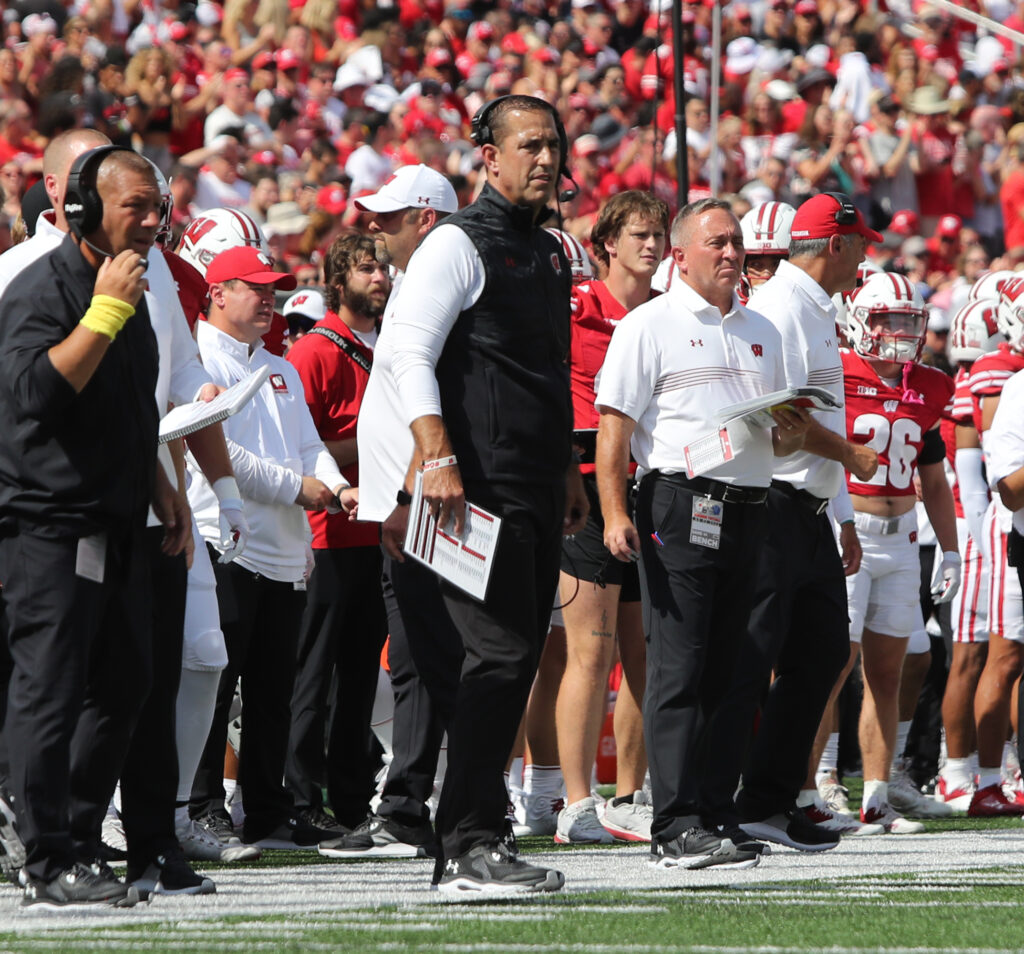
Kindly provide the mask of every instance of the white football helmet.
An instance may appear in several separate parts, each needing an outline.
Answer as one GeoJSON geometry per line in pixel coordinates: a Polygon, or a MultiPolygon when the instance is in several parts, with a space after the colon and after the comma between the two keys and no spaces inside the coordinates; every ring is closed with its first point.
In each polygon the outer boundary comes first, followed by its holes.
{"type": "Polygon", "coordinates": [[[184,232],[176,252],[185,260],[191,264],[205,276],[207,267],[220,252],[240,246],[250,246],[258,249],[273,261],[273,256],[263,232],[250,216],[238,210],[225,208],[214,208],[204,212],[191,222],[184,232]]]}
{"type": "Polygon", "coordinates": [[[923,300],[915,285],[905,275],[883,272],[871,276],[854,292],[847,305],[847,336],[853,349],[859,354],[885,361],[906,363],[917,360],[923,346],[927,315],[923,300]],[[882,318],[888,318],[888,327],[877,327],[882,318]]]}
{"type": "Polygon", "coordinates": [[[996,317],[998,330],[1003,334],[1010,345],[1016,351],[1024,351],[1024,275],[1007,280],[1003,285],[1000,291],[996,317]]]}
{"type": "Polygon", "coordinates": [[[155,238],[156,243],[161,246],[165,244],[172,234],[171,220],[174,204],[168,181],[159,167],[151,160],[147,159],[155,176],[161,196],[160,223],[155,238]]]}
{"type": "Polygon", "coordinates": [[[791,227],[797,210],[785,202],[769,201],[758,206],[744,215],[740,222],[746,256],[772,254],[770,255],[788,256],[791,227]]]}
{"type": "Polygon", "coordinates": [[[948,343],[948,352],[950,360],[955,363],[963,362],[971,363],[982,355],[996,350],[1000,342],[1006,340],[998,328],[996,315],[998,302],[990,300],[980,300],[967,303],[956,312],[952,319],[948,343]]]}
{"type": "Polygon", "coordinates": [[[984,272],[971,286],[968,293],[968,301],[989,300],[998,301],[1002,287],[1009,280],[1018,277],[1018,273],[1010,270],[995,270],[984,272]]]}
{"type": "Polygon", "coordinates": [[[573,284],[577,285],[593,279],[595,275],[593,267],[589,257],[581,242],[574,236],[568,232],[552,228],[545,229],[558,239],[570,264],[573,284]]]}

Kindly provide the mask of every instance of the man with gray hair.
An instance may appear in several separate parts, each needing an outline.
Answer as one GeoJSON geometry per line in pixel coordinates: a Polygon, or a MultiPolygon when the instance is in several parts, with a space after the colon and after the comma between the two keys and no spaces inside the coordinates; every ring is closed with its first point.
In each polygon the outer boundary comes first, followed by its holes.
{"type": "MultiPolygon", "coordinates": [[[[815,412],[802,451],[776,463],[768,499],[766,535],[762,540],[749,630],[736,649],[737,665],[726,694],[709,727],[709,750],[716,753],[707,781],[720,824],[739,824],[749,835],[807,851],[824,851],[838,844],[839,828],[819,825],[797,804],[814,738],[831,689],[849,654],[845,576],[857,572],[860,550],[844,479],[844,468],[867,481],[878,467],[875,451],[845,440],[845,415],[835,410],[815,412]],[[775,674],[752,747],[745,744],[759,700],[774,668],[775,674]],[[839,554],[828,507],[834,497],[834,514],[841,526],[839,554]],[[743,789],[732,803],[742,769],[743,789]]],[[[781,334],[787,387],[819,386],[829,390],[842,402],[843,375],[832,295],[853,288],[868,241],[881,242],[881,235],[868,228],[847,195],[823,192],[802,204],[793,219],[788,261],[781,262],[775,275],[752,295],[747,305],[766,316],[781,334]]]]}
{"type": "MultiPolygon", "coordinates": [[[[606,548],[620,561],[640,560],[644,624],[648,639],[648,676],[643,717],[652,784],[651,863],[662,868],[753,867],[764,848],[737,829],[715,831],[706,781],[721,750],[710,745],[706,727],[718,708],[747,628],[752,596],[749,584],[768,522],[765,507],[775,456],[794,453],[801,445],[810,420],[805,411],[775,410],[775,428],[738,426],[730,435],[733,451],[696,476],[691,472],[690,449],[720,434],[719,408],[784,388],[783,342],[767,318],[741,305],[735,290],[741,271],[744,244],[739,223],[726,201],[706,198],[684,207],[673,222],[671,255],[678,274],[666,293],[634,309],[615,329],[605,358],[595,403],[601,416],[595,458],[606,548]],[[629,516],[624,482],[632,449],[639,483],[634,523],[629,516]]],[[[740,729],[721,745],[737,748],[740,729]]]]}

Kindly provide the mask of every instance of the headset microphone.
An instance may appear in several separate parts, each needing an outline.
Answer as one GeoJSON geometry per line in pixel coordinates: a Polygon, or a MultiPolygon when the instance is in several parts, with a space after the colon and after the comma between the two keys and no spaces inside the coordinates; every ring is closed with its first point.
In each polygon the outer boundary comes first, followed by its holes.
{"type": "MultiPolygon", "coordinates": [[[[103,259],[113,258],[113,252],[101,249],[83,236],[80,236],[80,240],[103,259]]],[[[140,263],[144,271],[148,268],[148,259],[144,257],[140,257],[140,263]]]]}
{"type": "Polygon", "coordinates": [[[577,183],[570,172],[563,166],[563,169],[559,171],[561,176],[568,179],[572,184],[573,188],[564,190],[558,194],[558,200],[560,203],[565,202],[569,202],[576,198],[579,193],[579,187],[577,183]]]}

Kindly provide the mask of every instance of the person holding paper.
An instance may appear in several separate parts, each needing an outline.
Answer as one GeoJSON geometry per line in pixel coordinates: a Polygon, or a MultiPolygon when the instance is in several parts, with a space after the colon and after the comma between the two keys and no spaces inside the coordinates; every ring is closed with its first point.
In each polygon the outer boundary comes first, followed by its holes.
{"type": "Polygon", "coordinates": [[[735,289],[743,259],[743,241],[738,221],[725,201],[706,198],[684,207],[675,218],[670,232],[676,277],[665,294],[634,309],[612,334],[595,399],[600,416],[596,463],[606,546],[619,561],[640,560],[644,624],[648,639],[644,729],[652,783],[651,863],[662,868],[751,867],[758,863],[763,846],[732,827],[718,830],[704,781],[724,748],[741,745],[740,732],[710,748],[706,727],[720,705],[749,619],[752,595],[749,583],[767,526],[766,503],[775,455],[791,453],[801,447],[809,420],[806,410],[774,411],[777,428],[738,427],[725,434],[717,408],[781,389],[785,383],[782,341],[770,321],[740,304],[735,289]],[[719,461],[699,477],[686,473],[686,448],[709,439],[719,441],[719,461]],[[635,521],[629,515],[623,481],[631,451],[637,463],[638,490],[635,521]]]}
{"type": "Polygon", "coordinates": [[[294,289],[294,277],[274,271],[268,258],[256,248],[241,246],[217,254],[206,272],[211,302],[207,321],[197,324],[197,339],[203,362],[214,381],[226,385],[265,365],[271,374],[252,401],[227,421],[224,431],[251,533],[245,551],[230,564],[219,561],[223,546],[216,495],[206,478],[194,469],[189,494],[199,528],[214,558],[221,623],[227,650],[227,665],[221,674],[213,723],[195,778],[190,809],[193,818],[215,817],[226,835],[232,826],[224,808],[223,761],[229,708],[240,676],[245,700],[245,728],[240,756],[239,783],[245,792],[246,816],[241,841],[266,848],[316,844],[322,833],[294,812],[291,797],[282,785],[298,627],[305,601],[309,530],[302,510],[353,510],[358,500],[318,435],[305,402],[302,382],[292,365],[266,350],[261,337],[273,321],[274,288],[294,289]]]}
{"type": "Polygon", "coordinates": [[[423,475],[423,492],[441,526],[461,537],[467,499],[503,518],[489,589],[483,603],[442,582],[443,599],[466,650],[461,669],[430,674],[454,707],[448,726],[448,768],[436,818],[442,851],[433,878],[440,891],[455,896],[498,890],[549,891],[562,888],[563,874],[518,860],[503,843],[508,798],[502,774],[523,712],[546,633],[557,579],[562,534],[580,528],[588,506],[571,452],[572,421],[568,373],[570,266],[556,239],[542,228],[565,160],[565,135],[550,104],[529,96],[507,96],[485,105],[474,119],[474,137],[482,149],[488,182],[477,201],[437,226],[413,254],[390,320],[394,336],[393,372],[405,420],[411,426],[423,475]]]}
{"type": "MultiPolygon", "coordinates": [[[[802,450],[776,462],[768,496],[768,522],[753,584],[755,593],[750,625],[737,650],[738,663],[723,702],[709,728],[709,743],[717,755],[707,782],[719,819],[740,824],[749,834],[802,850],[822,851],[838,844],[839,834],[808,818],[807,808],[824,817],[813,793],[802,791],[813,741],[831,688],[848,657],[849,633],[844,575],[856,572],[861,558],[851,506],[839,513],[841,558],[827,509],[830,500],[844,489],[843,467],[864,481],[873,477],[878,464],[874,449],[848,440],[842,411],[814,411],[802,450]],[[774,667],[775,673],[754,741],[748,745],[755,714],[774,667]],[[733,802],[742,772],[743,787],[733,802]]],[[[827,387],[842,404],[843,376],[832,294],[854,287],[867,240],[880,241],[845,195],[824,193],[803,202],[792,222],[789,259],[780,263],[774,276],[754,292],[747,305],[766,316],[781,334],[787,387],[827,387]]],[[[828,827],[855,832],[861,825],[845,817],[827,820],[828,827]]]]}

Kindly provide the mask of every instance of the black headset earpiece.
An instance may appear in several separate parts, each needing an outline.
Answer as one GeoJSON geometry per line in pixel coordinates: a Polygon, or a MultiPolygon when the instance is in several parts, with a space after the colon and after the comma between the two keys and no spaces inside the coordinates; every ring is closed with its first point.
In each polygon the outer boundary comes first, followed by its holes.
{"type": "Polygon", "coordinates": [[[95,231],[101,225],[103,213],[103,205],[96,186],[96,181],[99,164],[110,153],[120,151],[132,151],[123,146],[113,145],[104,145],[85,152],[76,158],[69,171],[63,206],[64,215],[70,230],[76,237],[81,238],[95,231]]]}
{"type": "MultiPolygon", "coordinates": [[[[498,97],[481,106],[471,120],[471,139],[478,147],[494,143],[493,133],[489,123],[489,118],[493,111],[499,104],[516,94],[511,94],[498,97]]],[[[539,101],[550,112],[553,118],[559,140],[560,154],[560,161],[559,176],[571,179],[568,170],[568,139],[564,126],[556,109],[550,104],[535,97],[528,97],[539,101]]]]}

